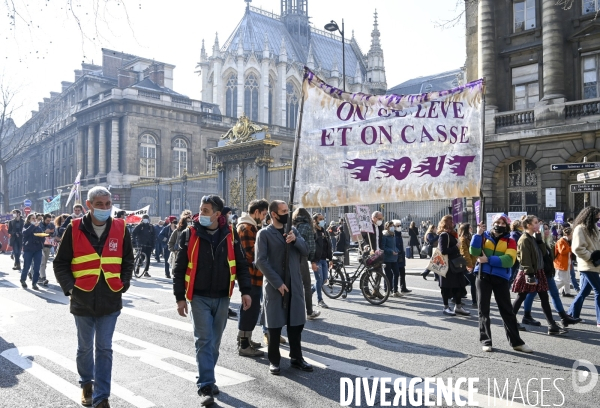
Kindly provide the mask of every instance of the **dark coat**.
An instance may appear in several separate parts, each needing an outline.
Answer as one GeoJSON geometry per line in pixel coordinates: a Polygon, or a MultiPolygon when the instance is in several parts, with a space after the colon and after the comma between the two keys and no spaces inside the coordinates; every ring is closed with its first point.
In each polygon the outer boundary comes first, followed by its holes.
{"type": "Polygon", "coordinates": [[[415,246],[419,247],[420,245],[419,239],[418,236],[419,232],[417,227],[412,227],[414,228],[409,228],[408,232],[409,234],[409,246],[415,246]]]}
{"type": "Polygon", "coordinates": [[[306,314],[303,284],[300,269],[301,258],[308,256],[308,246],[297,230],[292,228],[297,240],[288,246],[288,262],[287,267],[291,279],[289,312],[283,308],[283,300],[278,288],[285,283],[285,274],[284,269],[286,244],[283,236],[272,224],[258,232],[255,245],[255,263],[264,276],[264,307],[266,327],[273,328],[280,328],[286,325],[295,326],[303,325],[306,321],[306,314]]]}
{"type": "Polygon", "coordinates": [[[41,233],[43,232],[42,228],[31,223],[29,223],[24,225],[23,232],[23,252],[34,252],[43,250],[44,237],[38,237],[33,234],[37,233],[41,233]]]}
{"type": "MultiPolygon", "coordinates": [[[[227,255],[227,247],[226,238],[232,232],[226,223],[217,233],[220,234],[217,246],[213,248],[212,237],[196,220],[192,225],[181,234],[179,245],[180,247],[173,270],[173,290],[177,301],[185,300],[185,278],[188,261],[189,228],[194,228],[199,238],[198,263],[194,284],[194,295],[213,298],[229,297],[230,277],[230,270],[227,255]]],[[[251,281],[245,254],[241,246],[239,237],[234,228],[234,247],[236,263],[236,277],[240,292],[244,295],[249,294],[251,290],[251,281]]]]}
{"type": "Polygon", "coordinates": [[[383,237],[383,231],[384,229],[383,224],[380,226],[376,226],[378,225],[372,223],[372,226],[378,235],[375,235],[375,233],[362,233],[363,240],[362,244],[363,246],[367,245],[371,245],[371,250],[381,249],[383,237]],[[379,247],[377,247],[377,242],[379,243],[379,247]]]}
{"type": "Polygon", "coordinates": [[[402,232],[400,231],[395,231],[394,233],[396,241],[396,247],[398,250],[398,265],[400,268],[405,267],[406,263],[405,254],[404,244],[403,241],[402,232]]]}
{"type": "Polygon", "coordinates": [[[139,223],[134,229],[132,234],[133,238],[137,245],[145,247],[149,247],[154,248],[156,240],[155,229],[153,225],[149,224],[139,223]]]}
{"type": "Polygon", "coordinates": [[[319,230],[317,227],[314,234],[315,240],[315,251],[314,255],[312,259],[309,259],[313,262],[317,262],[323,260],[332,260],[332,253],[331,244],[328,238],[327,232],[323,229],[319,230]]]}
{"type": "Polygon", "coordinates": [[[396,245],[396,239],[393,233],[389,233],[388,231],[383,231],[383,240],[381,246],[384,252],[384,263],[394,263],[398,261],[399,255],[399,251],[396,245]]]}
{"type": "MultiPolygon", "coordinates": [[[[71,296],[70,305],[70,310],[73,315],[99,317],[113,313],[122,309],[122,295],[129,287],[133,270],[134,258],[130,235],[126,228],[123,240],[123,257],[121,267],[121,277],[124,287],[120,292],[112,292],[102,275],[94,289],[90,292],[86,292],[74,287],[75,280],[71,270],[71,262],[73,258],[73,246],[78,244],[73,242],[72,225],[69,225],[63,235],[62,241],[53,263],[54,272],[57,280],[66,296],[71,296]]],[[[91,213],[84,216],[79,228],[100,256],[113,221],[112,217],[107,220],[106,227],[102,235],[98,238],[92,226],[91,213]]]]}
{"type": "Polygon", "coordinates": [[[15,219],[9,221],[8,230],[8,234],[10,234],[10,246],[14,246],[16,242],[22,243],[23,233],[24,221],[21,217],[19,220],[15,219]]]}
{"type": "Polygon", "coordinates": [[[165,226],[160,229],[160,233],[156,236],[158,236],[158,242],[160,242],[166,247],[168,243],[170,237],[173,231],[170,224],[165,226]]]}
{"type": "MultiPolygon", "coordinates": [[[[450,261],[461,256],[457,238],[445,232],[444,232],[439,235],[438,248],[442,253],[443,255],[447,255],[449,260],[450,261]]],[[[464,274],[461,273],[457,274],[453,273],[449,270],[446,277],[439,276],[439,286],[442,288],[464,288],[466,285],[464,274]]]]}

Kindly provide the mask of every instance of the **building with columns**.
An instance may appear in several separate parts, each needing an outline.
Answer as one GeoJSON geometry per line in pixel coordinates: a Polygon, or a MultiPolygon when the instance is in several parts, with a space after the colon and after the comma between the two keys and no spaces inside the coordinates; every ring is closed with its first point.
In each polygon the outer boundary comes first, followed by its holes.
{"type": "Polygon", "coordinates": [[[277,15],[246,4],[244,14],[238,25],[221,47],[217,33],[209,57],[203,39],[199,65],[202,77],[202,100],[217,105],[222,113],[229,117],[239,117],[243,112],[253,121],[290,128],[296,127],[303,74],[303,66],[307,66],[331,85],[342,88],[344,81],[347,91],[384,94],[387,88],[383,52],[381,46],[376,11],[371,38],[371,45],[367,54],[363,53],[353,33],[349,40],[346,35],[345,60],[346,76],[342,79],[342,38],[336,34],[315,28],[309,23],[308,0],[281,0],[281,14],[277,15]]]}
{"type": "Polygon", "coordinates": [[[486,88],[484,182],[483,188],[486,211],[523,211],[540,215],[545,219],[554,219],[554,212],[565,212],[567,216],[576,215],[583,207],[585,202],[600,206],[599,193],[570,193],[570,184],[577,184],[577,171],[558,172],[551,169],[552,164],[588,161],[600,163],[600,103],[598,81],[600,74],[600,29],[595,18],[600,1],[575,1],[570,9],[565,10],[554,0],[518,0],[504,1],[480,0],[466,2],[466,39],[467,55],[466,68],[467,82],[485,76],[486,88]]]}

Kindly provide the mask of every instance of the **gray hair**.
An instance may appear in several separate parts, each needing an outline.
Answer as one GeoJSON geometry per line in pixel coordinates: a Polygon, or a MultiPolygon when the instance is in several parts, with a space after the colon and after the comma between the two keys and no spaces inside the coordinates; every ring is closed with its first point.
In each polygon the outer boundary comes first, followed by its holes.
{"type": "Polygon", "coordinates": [[[105,196],[111,197],[111,195],[110,191],[106,188],[101,186],[97,186],[95,187],[94,187],[88,191],[87,200],[91,202],[93,202],[94,199],[98,197],[107,197],[105,196]]]}
{"type": "Polygon", "coordinates": [[[382,216],[384,215],[379,211],[374,211],[371,216],[372,218],[376,218],[376,217],[381,215],[382,216]]]}

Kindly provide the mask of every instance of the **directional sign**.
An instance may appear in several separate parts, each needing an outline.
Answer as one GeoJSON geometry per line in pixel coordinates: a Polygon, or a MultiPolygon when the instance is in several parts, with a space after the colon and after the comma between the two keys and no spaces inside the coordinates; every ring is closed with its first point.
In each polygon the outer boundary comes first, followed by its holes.
{"type": "Polygon", "coordinates": [[[31,200],[27,199],[24,202],[24,207],[31,207],[32,203],[31,200]]]}
{"type": "Polygon", "coordinates": [[[596,191],[600,191],[600,184],[595,183],[593,184],[589,183],[587,184],[571,184],[570,187],[570,192],[573,193],[592,192],[596,191]]]}
{"type": "Polygon", "coordinates": [[[596,170],[585,173],[582,173],[577,175],[577,181],[583,181],[587,180],[600,178],[600,170],[596,170]]]}
{"type": "Polygon", "coordinates": [[[587,162],[583,163],[571,163],[551,164],[551,171],[562,171],[583,170],[600,168],[600,162],[587,162]]]}

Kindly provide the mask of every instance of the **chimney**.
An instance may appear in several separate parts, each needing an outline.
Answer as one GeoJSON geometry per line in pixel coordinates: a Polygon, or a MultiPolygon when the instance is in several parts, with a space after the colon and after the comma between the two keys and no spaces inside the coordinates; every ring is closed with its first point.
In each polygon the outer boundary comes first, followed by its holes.
{"type": "Polygon", "coordinates": [[[59,92],[50,92],[51,101],[53,99],[59,98],[60,94],[59,92]]]}
{"type": "Polygon", "coordinates": [[[62,90],[61,92],[64,92],[74,83],[66,81],[63,81],[61,82],[62,90]]]}
{"type": "Polygon", "coordinates": [[[164,87],[164,73],[165,69],[164,64],[159,64],[155,63],[151,65],[150,70],[150,79],[156,84],[162,87],[164,87]]]}
{"type": "Polygon", "coordinates": [[[138,78],[138,73],[135,71],[124,69],[119,69],[118,74],[118,87],[122,89],[130,87],[136,83],[138,78]]]}
{"type": "Polygon", "coordinates": [[[80,70],[74,70],[75,76],[75,81],[76,81],[83,76],[83,72],[80,70]]]}
{"type": "Polygon", "coordinates": [[[43,102],[38,102],[38,110],[41,111],[43,110],[44,104],[43,102]]]}

